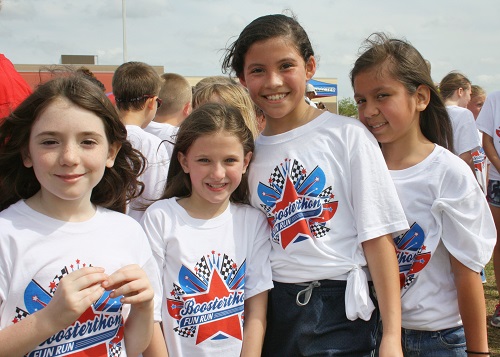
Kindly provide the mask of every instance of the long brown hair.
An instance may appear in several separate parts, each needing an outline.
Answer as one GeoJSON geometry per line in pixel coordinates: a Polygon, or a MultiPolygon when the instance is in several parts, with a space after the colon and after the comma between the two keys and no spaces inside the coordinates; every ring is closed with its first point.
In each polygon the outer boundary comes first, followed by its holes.
{"type": "Polygon", "coordinates": [[[374,33],[367,38],[363,44],[362,48],[363,52],[356,61],[350,75],[351,84],[354,89],[354,80],[357,75],[362,72],[376,67],[383,68],[387,68],[391,76],[403,84],[410,95],[414,93],[420,85],[424,85],[428,87],[430,91],[430,100],[428,105],[425,110],[420,113],[420,128],[424,136],[430,141],[453,151],[453,135],[451,122],[442,99],[431,77],[429,68],[421,54],[408,42],[404,40],[389,38],[385,33],[374,33]],[[387,60],[388,66],[382,66],[387,60]]]}
{"type": "MultiPolygon", "coordinates": [[[[191,146],[199,137],[223,131],[233,135],[238,138],[243,147],[245,156],[248,152],[253,152],[254,148],[254,142],[252,134],[250,130],[245,124],[244,120],[240,112],[235,108],[224,104],[214,103],[206,103],[194,110],[183,122],[180,126],[177,135],[169,168],[166,187],[162,199],[174,197],[189,197],[192,192],[192,188],[189,174],[184,172],[178,158],[178,152],[183,153],[185,156],[191,146]]],[[[240,184],[230,196],[230,201],[237,203],[249,203],[248,196],[249,192],[248,183],[248,169],[243,176],[240,184]]]]}

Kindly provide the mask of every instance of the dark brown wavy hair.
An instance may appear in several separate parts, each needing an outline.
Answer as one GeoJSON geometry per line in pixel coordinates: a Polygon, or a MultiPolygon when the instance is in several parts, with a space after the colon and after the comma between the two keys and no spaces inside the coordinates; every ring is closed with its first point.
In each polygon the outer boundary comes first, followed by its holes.
{"type": "Polygon", "coordinates": [[[101,89],[81,74],[73,74],[53,79],[41,85],[28,97],[7,117],[0,127],[0,212],[21,199],[27,199],[40,190],[41,186],[34,173],[33,168],[26,168],[23,163],[23,154],[28,152],[30,135],[33,124],[45,108],[51,105],[57,98],[64,98],[79,107],[95,114],[102,120],[109,144],[118,143],[122,146],[118,153],[113,167],[106,168],[102,179],[93,190],[91,196],[91,203],[120,212],[125,212],[126,203],[142,193],[144,185],[137,179],[144,169],[145,160],[142,154],[133,148],[127,139],[127,132],[113,105],[101,89]]]}

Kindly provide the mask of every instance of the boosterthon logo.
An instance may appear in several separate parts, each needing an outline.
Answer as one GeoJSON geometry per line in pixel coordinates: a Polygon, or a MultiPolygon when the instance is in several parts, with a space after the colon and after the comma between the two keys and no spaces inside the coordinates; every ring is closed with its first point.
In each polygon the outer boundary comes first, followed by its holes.
{"type": "Polygon", "coordinates": [[[394,241],[397,247],[397,256],[399,265],[400,277],[400,285],[401,289],[406,290],[410,287],[417,277],[419,272],[427,265],[431,257],[431,252],[426,251],[427,249],[424,243],[425,239],[425,234],[422,228],[416,223],[414,223],[409,230],[395,238],[394,241]]]}
{"type": "MultiPolygon", "coordinates": [[[[122,305],[120,301],[121,296],[114,298],[109,297],[110,292],[105,292],[92,306],[80,316],[77,321],[65,329],[60,331],[42,343],[26,356],[33,357],[80,356],[117,357],[121,355],[123,331],[122,305]]],[[[74,264],[63,267],[46,288],[39,282],[34,279],[28,284],[24,294],[24,301],[25,309],[18,306],[12,323],[16,323],[48,305],[54,295],[60,280],[66,275],[87,265],[77,259],[74,264]]]]}
{"type": "Polygon", "coordinates": [[[227,255],[213,252],[201,258],[192,270],[185,266],[181,267],[178,277],[178,284],[174,283],[170,296],[166,302],[169,314],[177,321],[177,325],[173,330],[179,335],[186,338],[196,337],[196,345],[208,339],[213,340],[222,340],[232,337],[242,341],[245,272],[246,262],[242,263],[240,267],[227,255]]]}
{"type": "Polygon", "coordinates": [[[331,186],[326,187],[326,179],[323,170],[317,166],[310,173],[296,160],[285,159],[285,162],[276,167],[271,175],[267,185],[259,182],[258,189],[258,195],[263,204],[261,205],[267,213],[268,220],[272,228],[272,241],[281,245],[284,249],[291,243],[297,243],[312,238],[320,238],[326,235],[330,229],[326,226],[326,222],[334,216],[339,202],[334,200],[333,190],[331,186]]]}

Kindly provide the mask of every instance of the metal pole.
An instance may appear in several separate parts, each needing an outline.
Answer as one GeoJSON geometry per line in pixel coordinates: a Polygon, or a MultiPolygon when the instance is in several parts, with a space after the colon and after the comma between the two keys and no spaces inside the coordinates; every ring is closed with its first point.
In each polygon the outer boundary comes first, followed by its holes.
{"type": "Polygon", "coordinates": [[[126,0],[122,0],[122,15],[123,35],[123,61],[124,63],[127,62],[127,50],[126,31],[126,0]]]}

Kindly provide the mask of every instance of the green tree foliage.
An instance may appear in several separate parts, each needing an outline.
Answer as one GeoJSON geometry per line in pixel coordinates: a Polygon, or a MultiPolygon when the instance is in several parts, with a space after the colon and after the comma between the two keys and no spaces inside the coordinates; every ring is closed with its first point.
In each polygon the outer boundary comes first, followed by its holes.
{"type": "Polygon", "coordinates": [[[347,97],[342,99],[338,102],[338,106],[339,114],[345,116],[349,117],[358,118],[358,111],[357,106],[353,98],[347,97]]]}

